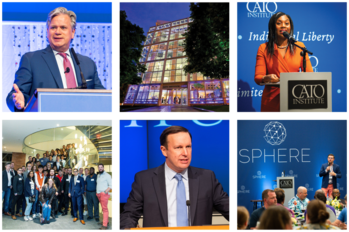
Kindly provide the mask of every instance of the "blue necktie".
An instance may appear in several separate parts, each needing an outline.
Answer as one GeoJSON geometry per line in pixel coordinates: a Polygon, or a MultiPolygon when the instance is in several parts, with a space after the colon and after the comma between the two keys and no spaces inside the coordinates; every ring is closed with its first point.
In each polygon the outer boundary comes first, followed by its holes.
{"type": "Polygon", "coordinates": [[[182,175],[181,175],[177,173],[175,176],[175,177],[178,181],[178,183],[176,191],[177,211],[177,226],[180,227],[184,226],[188,226],[187,214],[186,197],[185,187],[183,182],[182,179],[182,175]]]}

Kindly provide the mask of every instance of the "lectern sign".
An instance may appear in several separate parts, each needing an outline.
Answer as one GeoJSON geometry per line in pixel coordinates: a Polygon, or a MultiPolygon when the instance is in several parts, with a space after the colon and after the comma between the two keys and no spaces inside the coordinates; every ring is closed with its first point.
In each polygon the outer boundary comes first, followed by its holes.
{"type": "Polygon", "coordinates": [[[328,109],[328,97],[327,84],[327,80],[306,80],[302,81],[298,80],[288,80],[288,109],[328,109]]]}
{"type": "Polygon", "coordinates": [[[280,179],[279,182],[279,187],[283,189],[289,188],[293,188],[293,180],[291,179],[280,179]]]}

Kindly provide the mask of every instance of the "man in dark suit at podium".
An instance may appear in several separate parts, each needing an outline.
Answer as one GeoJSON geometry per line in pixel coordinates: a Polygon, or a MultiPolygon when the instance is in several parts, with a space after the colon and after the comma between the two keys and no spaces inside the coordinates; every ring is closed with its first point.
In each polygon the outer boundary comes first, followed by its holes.
{"type": "Polygon", "coordinates": [[[212,224],[212,213],[213,207],[229,221],[229,196],[224,192],[222,187],[211,170],[202,169],[189,166],[191,161],[192,143],[191,134],[186,128],[178,126],[171,126],[164,130],[160,137],[161,150],[166,159],[165,163],[158,167],[140,172],[135,175],[135,180],[132,186],[132,190],[124,207],[124,211],[121,215],[120,220],[120,225],[121,229],[136,227],[139,219],[143,214],[143,227],[170,227],[194,225],[207,225],[212,224]],[[189,214],[186,203],[190,200],[190,212],[189,214]],[[190,222],[187,221],[190,214],[190,222]]]}
{"type": "MultiPolygon", "coordinates": [[[[13,88],[8,95],[6,100],[8,106],[11,111],[23,111],[30,98],[34,93],[37,88],[75,88],[82,85],[82,80],[79,67],[70,49],[69,49],[71,40],[74,38],[76,26],[76,16],[74,12],[70,11],[63,7],[58,7],[49,13],[47,23],[47,37],[50,45],[45,49],[27,53],[22,56],[19,68],[16,73],[13,88]]],[[[86,83],[88,89],[105,89],[100,81],[94,61],[87,57],[77,54],[78,59],[80,62],[81,70],[84,76],[86,83]]]]}

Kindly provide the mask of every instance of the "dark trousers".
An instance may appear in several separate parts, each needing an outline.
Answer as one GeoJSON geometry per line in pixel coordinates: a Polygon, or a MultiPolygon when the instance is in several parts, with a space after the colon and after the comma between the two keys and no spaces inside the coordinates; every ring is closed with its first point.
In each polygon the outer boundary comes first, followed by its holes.
{"type": "Polygon", "coordinates": [[[77,211],[79,211],[79,215],[80,219],[81,220],[85,219],[83,217],[83,199],[82,195],[73,195],[75,196],[70,196],[72,197],[73,213],[74,218],[77,218],[77,211]]]}
{"type": "Polygon", "coordinates": [[[23,194],[22,207],[22,214],[24,215],[26,207],[26,200],[23,194]]]}
{"type": "MultiPolygon", "coordinates": [[[[63,212],[67,213],[69,206],[69,202],[70,202],[72,206],[72,198],[69,197],[68,194],[64,194],[64,201],[65,211],[63,212]]],[[[71,208],[71,215],[73,215],[73,211],[71,208]]]]}
{"type": "Polygon", "coordinates": [[[11,215],[14,215],[15,213],[15,207],[17,204],[16,214],[19,214],[19,209],[21,206],[23,199],[23,195],[19,195],[15,196],[14,194],[12,201],[12,208],[11,215]]]}
{"type": "Polygon", "coordinates": [[[86,191],[86,195],[88,211],[88,216],[93,218],[93,214],[94,216],[95,218],[99,218],[99,203],[98,199],[96,195],[96,192],[90,192],[86,191]],[[93,211],[94,209],[94,215],[93,212],[93,211]]]}
{"type": "Polygon", "coordinates": [[[14,195],[13,188],[11,188],[10,201],[8,202],[10,202],[9,206],[9,210],[12,214],[13,210],[13,206],[12,208],[13,205],[12,203],[13,201],[13,197],[14,195]]]}
{"type": "Polygon", "coordinates": [[[54,215],[57,208],[56,206],[57,200],[55,197],[52,199],[51,206],[51,215],[54,215]]]}
{"type": "Polygon", "coordinates": [[[57,210],[60,211],[61,211],[64,204],[64,196],[65,195],[61,194],[57,196],[58,200],[59,204],[58,202],[58,206],[57,210]]]}

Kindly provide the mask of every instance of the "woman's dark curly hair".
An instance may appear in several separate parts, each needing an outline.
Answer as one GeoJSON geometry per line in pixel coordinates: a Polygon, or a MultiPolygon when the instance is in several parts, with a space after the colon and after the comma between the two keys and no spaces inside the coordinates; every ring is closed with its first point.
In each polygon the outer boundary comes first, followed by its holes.
{"type": "MultiPolygon", "coordinates": [[[[268,55],[273,56],[274,52],[274,44],[277,43],[277,38],[276,23],[279,18],[284,15],[285,15],[289,18],[291,27],[290,36],[292,36],[294,32],[294,29],[293,22],[290,16],[282,12],[278,12],[272,16],[269,21],[268,28],[269,32],[268,34],[267,51],[268,55]]],[[[292,55],[294,51],[293,46],[292,44],[289,44],[289,47],[291,51],[291,53],[292,55]]]]}

